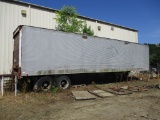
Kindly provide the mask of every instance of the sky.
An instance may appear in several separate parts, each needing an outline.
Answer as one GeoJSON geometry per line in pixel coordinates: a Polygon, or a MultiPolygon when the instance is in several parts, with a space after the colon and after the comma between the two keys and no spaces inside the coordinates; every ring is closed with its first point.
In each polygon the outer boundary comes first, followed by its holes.
{"type": "Polygon", "coordinates": [[[64,5],[69,6],[74,6],[78,12],[78,14],[84,16],[104,21],[123,26],[131,28],[138,30],[138,39],[139,43],[143,44],[144,43],[148,43],[155,44],[160,43],[160,0],[22,0],[23,2],[27,2],[55,9],[60,10],[64,5]]]}

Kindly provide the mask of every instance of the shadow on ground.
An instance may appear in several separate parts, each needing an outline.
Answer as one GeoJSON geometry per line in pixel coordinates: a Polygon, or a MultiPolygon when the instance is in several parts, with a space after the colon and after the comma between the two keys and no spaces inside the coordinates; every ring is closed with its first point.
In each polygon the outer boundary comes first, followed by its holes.
{"type": "Polygon", "coordinates": [[[69,76],[71,80],[73,86],[74,85],[83,84],[87,84],[87,85],[95,83],[96,84],[100,84],[113,83],[125,81],[129,80],[128,81],[132,79],[128,77],[128,72],[124,72],[126,73],[105,73],[89,74],[81,74],[71,75],[69,76]]]}

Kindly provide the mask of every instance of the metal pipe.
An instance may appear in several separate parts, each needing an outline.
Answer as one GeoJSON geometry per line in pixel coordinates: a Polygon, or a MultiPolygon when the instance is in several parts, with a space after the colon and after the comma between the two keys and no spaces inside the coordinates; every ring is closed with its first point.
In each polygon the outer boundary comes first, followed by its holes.
{"type": "Polygon", "coordinates": [[[15,96],[17,96],[17,76],[15,76],[15,96]]]}
{"type": "Polygon", "coordinates": [[[4,88],[3,87],[4,79],[2,75],[1,86],[2,97],[4,94],[4,88]]]}

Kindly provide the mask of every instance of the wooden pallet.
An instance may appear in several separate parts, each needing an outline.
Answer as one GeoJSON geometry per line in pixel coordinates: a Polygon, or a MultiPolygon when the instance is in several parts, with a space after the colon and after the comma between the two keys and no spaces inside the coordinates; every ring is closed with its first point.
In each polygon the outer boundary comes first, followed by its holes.
{"type": "Polygon", "coordinates": [[[97,96],[93,95],[87,91],[72,91],[72,93],[76,100],[87,100],[96,99],[96,97],[97,96]]]}
{"type": "Polygon", "coordinates": [[[114,96],[115,95],[109,92],[107,92],[103,90],[98,89],[100,90],[96,90],[88,91],[91,93],[97,96],[102,98],[114,96]]]}

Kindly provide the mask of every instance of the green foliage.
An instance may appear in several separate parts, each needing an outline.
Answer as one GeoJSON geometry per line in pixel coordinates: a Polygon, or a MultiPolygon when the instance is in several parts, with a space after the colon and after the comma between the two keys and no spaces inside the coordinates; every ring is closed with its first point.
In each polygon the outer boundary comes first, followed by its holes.
{"type": "Polygon", "coordinates": [[[51,92],[54,94],[56,94],[59,89],[58,87],[54,86],[51,87],[51,92]]]}
{"type": "Polygon", "coordinates": [[[93,29],[92,31],[90,26],[89,28],[86,23],[84,21],[80,20],[78,20],[78,15],[75,7],[71,6],[63,6],[60,11],[56,12],[56,18],[55,18],[58,25],[57,25],[56,29],[62,31],[68,32],[81,33],[88,35],[94,35],[93,29]]]}
{"type": "Polygon", "coordinates": [[[150,59],[150,65],[155,66],[158,64],[156,63],[160,63],[160,43],[158,44],[146,44],[149,45],[150,59]]]}
{"type": "Polygon", "coordinates": [[[58,12],[56,12],[56,18],[55,18],[58,25],[56,29],[59,30],[67,32],[76,32],[81,33],[81,32],[83,28],[83,21],[77,19],[77,17],[78,15],[76,10],[75,7],[69,6],[63,6],[61,10],[58,12]]]}
{"type": "Polygon", "coordinates": [[[87,24],[85,24],[83,30],[83,34],[84,34],[92,36],[94,35],[94,31],[92,30],[90,26],[88,28],[87,24]]]}

